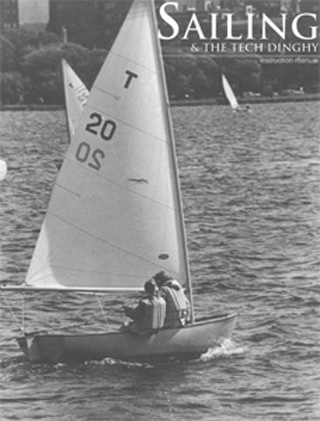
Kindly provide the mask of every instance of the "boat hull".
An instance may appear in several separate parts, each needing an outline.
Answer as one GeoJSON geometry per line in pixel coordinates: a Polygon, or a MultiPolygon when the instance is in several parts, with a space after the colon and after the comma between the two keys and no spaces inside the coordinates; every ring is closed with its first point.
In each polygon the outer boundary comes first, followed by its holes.
{"type": "Polygon", "coordinates": [[[156,359],[164,359],[173,357],[185,359],[198,357],[209,349],[217,346],[225,339],[230,338],[236,322],[236,314],[228,314],[199,320],[192,324],[179,328],[162,329],[149,335],[141,336],[128,332],[121,331],[96,334],[50,335],[44,334],[32,334],[17,338],[18,343],[30,362],[36,363],[45,362],[49,363],[89,361],[110,358],[119,359],[125,361],[148,361],[156,359]]]}

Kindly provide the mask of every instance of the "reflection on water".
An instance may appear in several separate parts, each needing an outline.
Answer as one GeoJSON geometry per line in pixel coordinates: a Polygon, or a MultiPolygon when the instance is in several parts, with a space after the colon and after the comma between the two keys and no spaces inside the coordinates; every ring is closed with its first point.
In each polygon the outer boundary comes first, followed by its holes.
{"type": "MultiPolygon", "coordinates": [[[[131,420],[249,420],[266,419],[315,420],[320,412],[316,391],[319,387],[319,311],[320,223],[319,160],[320,106],[318,102],[305,103],[265,104],[255,105],[253,113],[233,114],[228,107],[189,107],[172,109],[182,189],[197,315],[205,316],[215,312],[238,311],[239,321],[232,339],[218,349],[210,350],[197,361],[152,365],[126,364],[112,360],[78,365],[32,366],[21,355],[13,338],[20,333],[5,302],[1,298],[1,396],[3,403],[2,420],[58,418],[65,421],[94,419],[131,420]]],[[[0,155],[8,163],[8,176],[0,185],[1,213],[0,226],[1,232],[0,279],[19,283],[23,281],[49,200],[53,184],[67,146],[65,117],[63,112],[2,112],[0,155]]],[[[91,296],[54,293],[25,294],[23,308],[21,295],[7,292],[6,296],[17,313],[17,323],[21,326],[24,307],[26,328],[53,331],[87,331],[116,328],[123,321],[122,305],[137,298],[117,296],[91,296]]]]}

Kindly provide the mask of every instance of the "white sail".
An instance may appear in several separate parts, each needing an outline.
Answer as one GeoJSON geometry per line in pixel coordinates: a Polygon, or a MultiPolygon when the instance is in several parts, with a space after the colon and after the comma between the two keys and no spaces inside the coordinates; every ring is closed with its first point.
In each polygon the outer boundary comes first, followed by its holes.
{"type": "Polygon", "coordinates": [[[236,97],[226,77],[222,74],[222,83],[225,94],[231,106],[234,110],[238,108],[239,105],[236,97]]]}
{"type": "Polygon", "coordinates": [[[166,269],[184,285],[188,276],[186,249],[173,142],[167,108],[167,100],[159,54],[159,48],[151,0],[136,0],[130,10],[114,44],[93,86],[57,180],[26,279],[26,285],[39,288],[62,288],[116,290],[127,290],[142,289],[146,280],[160,270],[166,269]]]}
{"type": "Polygon", "coordinates": [[[84,84],[71,67],[66,60],[62,60],[64,87],[66,106],[68,125],[69,131],[71,138],[74,136],[77,123],[88,98],[89,92],[84,84]]]}
{"type": "Polygon", "coordinates": [[[5,161],[1,159],[0,160],[0,181],[4,180],[7,174],[7,166],[6,161],[5,161]]]}

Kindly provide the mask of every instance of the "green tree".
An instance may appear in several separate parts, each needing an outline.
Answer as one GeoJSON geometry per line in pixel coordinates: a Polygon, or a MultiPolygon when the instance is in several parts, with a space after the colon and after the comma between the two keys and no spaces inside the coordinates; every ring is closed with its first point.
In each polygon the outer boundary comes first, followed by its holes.
{"type": "Polygon", "coordinates": [[[16,58],[16,66],[17,66],[15,70],[19,70],[19,66],[25,55],[31,52],[50,44],[57,43],[61,41],[59,37],[52,33],[44,31],[40,32],[17,28],[19,29],[14,29],[10,29],[4,32],[4,36],[14,47],[16,58]]]}
{"type": "Polygon", "coordinates": [[[205,74],[201,68],[197,68],[197,70],[192,80],[192,88],[193,86],[194,97],[199,99],[205,97],[210,96],[209,83],[207,78],[205,74]]]}
{"type": "Polygon", "coordinates": [[[22,28],[12,28],[5,31],[4,34],[5,38],[9,40],[16,48],[17,52],[22,53],[27,46],[31,46],[35,48],[39,48],[51,44],[61,42],[61,38],[55,34],[50,32],[44,31],[36,32],[38,31],[29,30],[22,28]]]}
{"type": "Polygon", "coordinates": [[[103,49],[98,49],[90,50],[81,46],[77,44],[70,43],[66,43],[61,45],[61,54],[60,61],[62,57],[67,60],[70,65],[74,68],[76,72],[83,81],[88,88],[92,88],[91,87],[107,55],[107,51],[103,49]]]}
{"type": "Polygon", "coordinates": [[[197,62],[199,67],[204,74],[207,80],[207,90],[203,92],[203,97],[215,97],[219,94],[220,88],[220,76],[221,72],[219,66],[215,60],[210,57],[203,57],[199,56],[201,57],[197,57],[197,62]]]}
{"type": "Polygon", "coordinates": [[[63,80],[61,62],[62,58],[66,59],[86,85],[90,88],[106,56],[106,51],[102,50],[97,50],[91,51],[79,45],[70,43],[64,44],[59,43],[46,46],[30,53],[25,56],[21,66],[21,71],[23,76],[30,79],[34,87],[34,95],[46,103],[55,103],[53,104],[63,103],[64,98],[63,85],[63,80]]]}
{"type": "Polygon", "coordinates": [[[24,81],[22,77],[19,73],[15,72],[0,72],[0,80],[1,102],[4,104],[15,104],[23,101],[24,89],[24,81]]]}
{"type": "Polygon", "coordinates": [[[17,66],[16,53],[14,45],[7,39],[4,36],[0,36],[0,55],[1,71],[4,72],[13,71],[15,70],[17,66]]]}
{"type": "Polygon", "coordinates": [[[240,61],[238,82],[239,92],[240,95],[247,91],[257,92],[260,90],[261,72],[261,67],[259,61],[256,59],[245,59],[240,61]]]}

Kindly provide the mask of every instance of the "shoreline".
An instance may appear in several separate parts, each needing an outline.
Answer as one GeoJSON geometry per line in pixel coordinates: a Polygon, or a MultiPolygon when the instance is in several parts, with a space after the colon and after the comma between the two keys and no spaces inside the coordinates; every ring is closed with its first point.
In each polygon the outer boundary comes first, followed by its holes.
{"type": "MultiPolygon", "coordinates": [[[[320,101],[320,93],[315,94],[301,94],[276,96],[272,97],[250,96],[246,96],[238,99],[239,104],[256,104],[273,103],[292,102],[315,101],[320,101]]],[[[0,104],[0,111],[53,111],[65,109],[64,104],[16,104],[4,105],[0,104]]],[[[226,98],[210,98],[208,99],[196,99],[174,100],[170,101],[170,107],[181,106],[192,106],[215,105],[228,105],[226,98]]]]}
{"type": "MultiPolygon", "coordinates": [[[[247,104],[255,104],[274,103],[293,102],[316,101],[320,101],[320,92],[315,94],[303,94],[279,95],[271,97],[253,96],[246,96],[241,98],[237,98],[240,105],[247,104]]],[[[226,98],[210,98],[212,99],[186,100],[169,101],[171,106],[183,106],[218,105],[229,105],[226,98]]]]}

